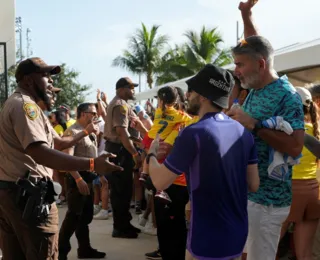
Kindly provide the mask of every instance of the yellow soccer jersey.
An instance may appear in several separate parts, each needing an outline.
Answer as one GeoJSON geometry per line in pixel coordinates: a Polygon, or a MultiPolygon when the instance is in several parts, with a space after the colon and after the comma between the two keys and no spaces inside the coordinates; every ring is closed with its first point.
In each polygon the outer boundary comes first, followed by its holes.
{"type": "Polygon", "coordinates": [[[62,136],[64,132],[64,131],[63,127],[59,124],[55,126],[54,129],[60,137],[61,136],[62,136]]]}
{"type": "MultiPolygon", "coordinates": [[[[293,167],[292,178],[293,179],[301,179],[299,180],[308,179],[316,179],[316,175],[317,167],[316,157],[304,146],[302,152],[302,157],[300,160],[300,164],[298,164],[293,167]]],[[[313,125],[310,123],[305,122],[305,126],[306,128],[305,132],[310,135],[313,136],[313,125]]]]}
{"type": "Polygon", "coordinates": [[[167,107],[166,110],[165,116],[163,119],[162,114],[162,110],[161,108],[157,108],[155,112],[154,123],[154,124],[148,133],[149,138],[150,138],[154,139],[158,133],[159,135],[160,133],[160,139],[165,140],[172,131],[177,124],[182,123],[186,124],[188,122],[192,120],[192,119],[189,115],[184,112],[179,111],[172,107],[167,107]]]}
{"type": "Polygon", "coordinates": [[[66,124],[67,128],[68,128],[74,124],[75,122],[76,124],[76,120],[72,118],[70,118],[69,121],[66,122],[66,124]]]}
{"type": "Polygon", "coordinates": [[[194,117],[184,125],[182,124],[178,124],[174,127],[172,131],[164,141],[166,143],[173,145],[177,136],[179,135],[180,129],[186,127],[190,125],[198,122],[200,117],[196,116],[194,117]]]}

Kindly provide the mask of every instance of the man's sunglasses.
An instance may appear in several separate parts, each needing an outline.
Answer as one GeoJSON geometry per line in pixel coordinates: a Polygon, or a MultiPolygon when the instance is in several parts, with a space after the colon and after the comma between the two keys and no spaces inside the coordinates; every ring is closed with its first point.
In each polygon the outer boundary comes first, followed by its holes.
{"type": "Polygon", "coordinates": [[[89,114],[90,114],[94,116],[97,116],[97,112],[83,112],[89,114]]]}

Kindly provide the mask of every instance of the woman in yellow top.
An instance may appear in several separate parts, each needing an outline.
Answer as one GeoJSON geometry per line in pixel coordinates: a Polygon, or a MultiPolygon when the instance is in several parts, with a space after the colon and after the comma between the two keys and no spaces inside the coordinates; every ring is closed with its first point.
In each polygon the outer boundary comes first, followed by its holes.
{"type": "Polygon", "coordinates": [[[59,110],[52,112],[49,116],[50,123],[51,123],[54,129],[57,133],[59,136],[63,136],[64,131],[69,127],[67,122],[66,121],[66,116],[65,112],[61,110],[59,110]]]}
{"type": "MultiPolygon", "coordinates": [[[[292,176],[292,202],[289,215],[283,226],[283,234],[287,230],[289,223],[295,223],[294,234],[293,233],[296,255],[297,259],[309,260],[313,259],[312,253],[313,239],[317,228],[318,220],[320,216],[320,208],[318,208],[319,185],[316,177],[316,173],[318,162],[317,158],[304,146],[302,152],[302,157],[300,160],[300,164],[294,166],[292,176]],[[318,216],[314,214],[318,210],[318,216]]],[[[302,100],[305,118],[305,132],[320,140],[320,135],[318,109],[317,105],[312,100],[311,93],[305,88],[297,87],[296,89],[302,100]]]]}

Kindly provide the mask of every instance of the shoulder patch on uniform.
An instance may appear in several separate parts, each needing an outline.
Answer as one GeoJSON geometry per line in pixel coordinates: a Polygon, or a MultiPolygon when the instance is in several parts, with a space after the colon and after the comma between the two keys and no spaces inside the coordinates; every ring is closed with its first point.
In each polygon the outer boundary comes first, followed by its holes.
{"type": "Polygon", "coordinates": [[[34,120],[39,116],[39,113],[37,105],[33,103],[24,103],[23,108],[25,112],[25,113],[29,119],[34,120]]]}
{"type": "Polygon", "coordinates": [[[120,113],[124,115],[128,114],[127,113],[128,108],[127,107],[126,105],[121,105],[120,108],[120,113]]]}

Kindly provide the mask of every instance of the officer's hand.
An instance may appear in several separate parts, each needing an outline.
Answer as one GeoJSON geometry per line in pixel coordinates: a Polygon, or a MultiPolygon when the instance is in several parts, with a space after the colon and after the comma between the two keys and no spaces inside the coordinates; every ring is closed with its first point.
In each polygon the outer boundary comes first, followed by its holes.
{"type": "Polygon", "coordinates": [[[86,129],[86,132],[87,130],[89,134],[93,133],[98,134],[99,132],[99,128],[98,123],[101,121],[94,121],[88,125],[85,129],[86,129]]]}
{"type": "Polygon", "coordinates": [[[80,180],[82,181],[77,182],[77,186],[80,193],[81,194],[85,196],[86,196],[90,194],[90,192],[89,188],[87,184],[84,180],[80,180]]]}
{"type": "Polygon", "coordinates": [[[141,157],[139,153],[137,156],[133,156],[133,159],[135,164],[134,169],[137,169],[141,167],[142,163],[141,157]]]}
{"type": "Polygon", "coordinates": [[[106,175],[116,171],[123,171],[123,168],[114,164],[114,163],[109,162],[109,158],[114,158],[117,156],[115,155],[110,153],[104,152],[103,154],[96,158],[95,157],[94,164],[94,168],[95,172],[102,175],[106,175]]]}

